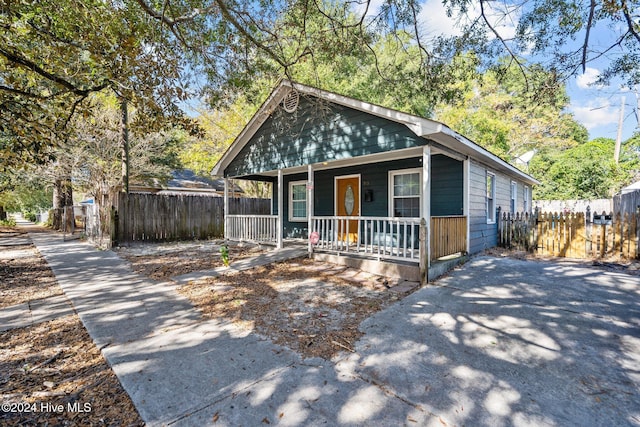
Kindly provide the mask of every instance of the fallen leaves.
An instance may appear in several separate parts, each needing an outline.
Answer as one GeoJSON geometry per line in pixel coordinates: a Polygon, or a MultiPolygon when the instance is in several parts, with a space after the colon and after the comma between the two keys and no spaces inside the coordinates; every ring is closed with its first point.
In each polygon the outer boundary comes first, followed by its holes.
{"type": "Polygon", "coordinates": [[[0,412],[0,425],[126,425],[139,426],[143,424],[133,404],[116,377],[94,344],[76,315],[70,315],[29,327],[0,332],[0,394],[4,403],[28,404],[37,410],[29,412],[0,412]]]}
{"type": "MultiPolygon", "coordinates": [[[[14,404],[15,411],[0,411],[0,425],[112,425],[143,426],[142,421],[129,397],[84,328],[77,315],[68,315],[61,318],[27,327],[0,332],[0,399],[3,404],[14,404]]],[[[0,307],[27,302],[37,299],[62,294],[53,274],[44,260],[33,246],[24,232],[6,233],[6,229],[0,229],[0,307]],[[21,238],[24,234],[25,244],[16,246],[14,242],[4,245],[3,238],[21,238]]]]}
{"type": "Polygon", "coordinates": [[[359,324],[365,319],[402,296],[388,291],[377,276],[365,276],[343,266],[319,263],[308,259],[297,259],[256,268],[245,272],[230,274],[217,278],[191,282],[179,288],[179,292],[188,298],[208,318],[227,318],[244,327],[271,338],[275,343],[288,347],[306,357],[321,357],[328,360],[342,351],[355,352],[355,344],[362,334],[358,329],[359,324]]]}
{"type": "Polygon", "coordinates": [[[58,286],[53,274],[47,264],[29,240],[25,240],[25,244],[16,246],[0,246],[0,291],[0,308],[8,307],[16,304],[25,303],[29,301],[62,294],[62,289],[58,286]]]}

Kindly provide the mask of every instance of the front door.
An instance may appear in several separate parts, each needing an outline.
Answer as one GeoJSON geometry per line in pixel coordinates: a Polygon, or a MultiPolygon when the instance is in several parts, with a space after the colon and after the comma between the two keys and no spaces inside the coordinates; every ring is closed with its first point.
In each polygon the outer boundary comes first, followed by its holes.
{"type": "MultiPolygon", "coordinates": [[[[360,176],[348,176],[346,177],[336,177],[336,216],[352,216],[356,217],[360,215],[360,176]]],[[[357,242],[358,236],[358,220],[338,221],[338,240],[347,242],[348,244],[357,242]]]]}

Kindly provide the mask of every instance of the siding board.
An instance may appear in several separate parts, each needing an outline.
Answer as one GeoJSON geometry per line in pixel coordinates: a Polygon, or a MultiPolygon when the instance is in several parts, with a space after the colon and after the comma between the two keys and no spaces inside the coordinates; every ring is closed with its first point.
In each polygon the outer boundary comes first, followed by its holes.
{"type": "Polygon", "coordinates": [[[276,109],[225,170],[225,176],[238,176],[262,173],[268,171],[299,166],[331,160],[343,159],[419,146],[427,144],[427,140],[419,137],[402,124],[345,107],[302,96],[298,110],[292,114],[286,113],[281,108],[276,109]]]}

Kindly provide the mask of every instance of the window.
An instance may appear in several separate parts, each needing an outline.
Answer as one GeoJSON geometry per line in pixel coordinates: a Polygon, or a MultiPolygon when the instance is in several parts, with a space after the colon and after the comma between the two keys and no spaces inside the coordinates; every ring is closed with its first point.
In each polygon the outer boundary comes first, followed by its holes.
{"type": "Polygon", "coordinates": [[[487,223],[495,223],[496,219],[495,191],[495,175],[487,171],[486,178],[486,199],[487,219],[487,223]]]}
{"type": "Polygon", "coordinates": [[[389,173],[390,181],[390,216],[395,217],[404,217],[419,218],[421,213],[421,198],[422,176],[422,169],[408,169],[410,170],[393,171],[389,173]]]}
{"type": "Polygon", "coordinates": [[[517,184],[514,180],[511,183],[511,191],[510,206],[510,210],[512,214],[515,214],[517,209],[517,184]]]}
{"type": "Polygon", "coordinates": [[[289,182],[289,221],[307,221],[307,190],[306,181],[289,182]]]}
{"type": "Polygon", "coordinates": [[[529,195],[530,191],[529,187],[525,186],[524,188],[523,207],[524,213],[529,212],[529,195]]]}

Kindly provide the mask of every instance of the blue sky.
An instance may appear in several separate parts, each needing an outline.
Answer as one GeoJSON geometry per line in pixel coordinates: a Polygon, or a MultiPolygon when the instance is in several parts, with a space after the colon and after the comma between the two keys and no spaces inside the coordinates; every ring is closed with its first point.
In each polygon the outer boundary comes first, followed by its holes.
{"type": "MultiPolygon", "coordinates": [[[[585,73],[569,79],[566,83],[567,92],[571,100],[567,110],[574,114],[575,118],[587,128],[591,139],[598,137],[616,138],[621,100],[625,96],[624,123],[622,137],[623,141],[631,137],[638,126],[636,111],[639,107],[636,92],[621,87],[615,81],[608,87],[596,86],[592,85],[601,71],[606,68],[606,59],[590,63],[585,73]]],[[[450,35],[460,35],[459,26],[452,18],[447,17],[446,12],[441,0],[426,0],[423,4],[419,19],[422,24],[422,31],[426,37],[435,37],[441,34],[450,35]]],[[[518,17],[518,11],[508,14],[496,14],[492,25],[504,39],[508,39],[514,35],[518,17]]],[[[611,40],[612,36],[609,28],[601,26],[593,28],[591,36],[595,46],[608,46],[607,42],[611,40]]],[[[368,13],[377,9],[383,0],[373,0],[368,13]]],[[[479,17],[479,7],[469,9],[469,13],[479,17]]],[[[499,2],[502,7],[508,2],[499,2]]]]}

